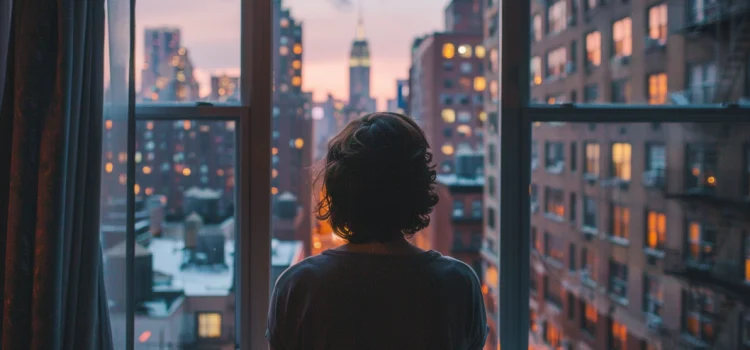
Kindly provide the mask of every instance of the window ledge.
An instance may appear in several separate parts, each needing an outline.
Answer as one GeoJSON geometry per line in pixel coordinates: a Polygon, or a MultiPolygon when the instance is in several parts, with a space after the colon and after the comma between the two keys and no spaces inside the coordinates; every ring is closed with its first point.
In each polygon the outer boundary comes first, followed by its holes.
{"type": "Polygon", "coordinates": [[[585,180],[592,182],[598,180],[599,177],[598,174],[586,173],[585,172],[583,176],[585,180]]]}
{"type": "Polygon", "coordinates": [[[665,252],[662,250],[649,247],[645,247],[643,252],[647,255],[657,258],[661,259],[665,257],[665,252]]]}
{"type": "Polygon", "coordinates": [[[608,237],[609,241],[615,244],[626,247],[630,245],[629,239],[624,238],[615,236],[611,234],[609,234],[608,237]]]}
{"type": "Polygon", "coordinates": [[[613,293],[609,293],[609,298],[613,301],[623,306],[628,306],[629,302],[627,298],[619,296],[619,295],[613,293]]]}
{"type": "Polygon", "coordinates": [[[547,212],[543,215],[548,219],[557,222],[564,222],[565,220],[564,218],[552,213],[547,212]]]}
{"type": "Polygon", "coordinates": [[[563,263],[558,260],[555,259],[548,256],[545,256],[545,260],[548,264],[557,269],[561,269],[565,267],[563,263]]]}
{"type": "Polygon", "coordinates": [[[597,283],[597,282],[590,278],[584,277],[586,278],[582,278],[582,284],[592,288],[596,288],[598,284],[597,283]]]}
{"type": "Polygon", "coordinates": [[[709,345],[705,342],[699,339],[688,333],[683,332],[680,336],[681,339],[690,344],[696,347],[701,348],[708,348],[709,345]]]}
{"type": "Polygon", "coordinates": [[[583,226],[582,225],[581,230],[584,234],[595,236],[598,234],[598,229],[595,227],[587,226],[583,226]]]}

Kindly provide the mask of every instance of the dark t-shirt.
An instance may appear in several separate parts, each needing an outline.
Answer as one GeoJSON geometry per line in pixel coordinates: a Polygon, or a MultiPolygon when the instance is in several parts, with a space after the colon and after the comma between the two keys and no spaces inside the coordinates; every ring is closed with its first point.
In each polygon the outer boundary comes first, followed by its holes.
{"type": "Polygon", "coordinates": [[[308,258],[286,270],[277,280],[271,299],[266,337],[275,350],[317,349],[336,350],[369,349],[386,350],[408,349],[412,350],[431,349],[482,349],[487,333],[486,317],[479,279],[473,269],[464,263],[434,251],[405,255],[380,255],[328,250],[319,255],[308,258]]]}

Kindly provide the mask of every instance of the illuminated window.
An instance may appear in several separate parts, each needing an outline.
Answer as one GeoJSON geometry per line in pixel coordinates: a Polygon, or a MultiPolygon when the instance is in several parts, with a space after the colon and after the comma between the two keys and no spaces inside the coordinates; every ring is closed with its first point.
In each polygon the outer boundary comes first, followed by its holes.
{"type": "Polygon", "coordinates": [[[592,176],[598,176],[600,167],[599,163],[600,155],[600,148],[598,143],[588,142],[585,144],[584,155],[586,161],[584,170],[585,174],[592,176]]]}
{"type": "Polygon", "coordinates": [[[286,18],[281,18],[280,22],[280,26],[283,28],[285,28],[289,26],[289,20],[286,18]]]}
{"type": "Polygon", "coordinates": [[[134,192],[136,195],[140,193],[140,186],[139,184],[135,184],[134,187],[134,192]]]}
{"type": "Polygon", "coordinates": [[[614,299],[621,303],[626,303],[628,298],[627,289],[628,291],[628,268],[627,264],[618,262],[610,259],[609,266],[609,294],[616,298],[614,299]]]}
{"type": "Polygon", "coordinates": [[[105,170],[107,173],[111,173],[113,170],[113,164],[111,162],[107,162],[105,166],[105,170]]]}
{"type": "Polygon", "coordinates": [[[298,44],[295,44],[293,48],[293,52],[298,55],[302,53],[303,49],[301,44],[297,43],[298,44]]]}
{"type": "Polygon", "coordinates": [[[191,174],[191,169],[189,168],[183,168],[182,170],[182,174],[185,176],[190,176],[191,174]]]}
{"type": "Polygon", "coordinates": [[[293,70],[294,69],[301,69],[301,67],[302,65],[300,60],[294,60],[292,63],[293,70]]]}
{"type": "Polygon", "coordinates": [[[666,241],[666,218],[665,214],[653,211],[649,211],[647,215],[646,247],[655,250],[663,251],[666,241]]]}
{"type": "Polygon", "coordinates": [[[271,194],[274,195],[278,194],[278,188],[276,187],[272,187],[271,190],[271,194]]]}
{"type": "Polygon", "coordinates": [[[460,45],[457,50],[460,56],[464,58],[470,58],[472,55],[472,47],[469,45],[460,45]]]}
{"type": "Polygon", "coordinates": [[[119,184],[121,185],[125,185],[127,181],[127,175],[125,174],[120,174],[119,177],[119,184]]]}
{"type": "Polygon", "coordinates": [[[456,129],[457,132],[463,137],[469,137],[472,135],[472,131],[470,126],[466,125],[459,125],[456,129]]]}
{"type": "Polygon", "coordinates": [[[487,120],[487,113],[483,111],[478,114],[478,118],[480,121],[481,122],[486,122],[487,120]]]}
{"type": "Polygon", "coordinates": [[[455,110],[451,109],[443,109],[441,113],[442,119],[447,123],[454,123],[456,120],[456,114],[455,110]]]}
{"type": "Polygon", "coordinates": [[[601,34],[598,30],[587,34],[585,39],[586,51],[586,59],[587,67],[598,67],[601,63],[601,34]]]}
{"type": "Polygon", "coordinates": [[[474,90],[477,91],[484,91],[486,87],[486,81],[484,77],[481,77],[479,76],[474,78],[474,90]]]}
{"type": "Polygon", "coordinates": [[[123,163],[127,162],[127,153],[125,152],[122,152],[118,153],[118,159],[119,163],[123,163]]]}
{"type": "Polygon", "coordinates": [[[684,189],[705,193],[714,193],[718,180],[717,175],[718,157],[719,155],[717,146],[714,144],[689,144],[686,151],[687,155],[686,169],[687,177],[684,189]]]}
{"type": "Polygon", "coordinates": [[[627,328],[625,325],[614,320],[611,321],[610,338],[611,343],[609,349],[614,350],[627,350],[627,328]]]}
{"type": "Polygon", "coordinates": [[[449,59],[453,58],[455,55],[455,46],[451,43],[445,43],[442,49],[442,53],[444,58],[449,59]]]}
{"type": "Polygon", "coordinates": [[[221,332],[222,324],[222,316],[220,313],[216,313],[212,312],[210,313],[198,313],[197,317],[198,325],[197,324],[199,338],[217,338],[221,337],[222,331],[221,332]]]}
{"type": "Polygon", "coordinates": [[[648,80],[648,96],[649,104],[662,104],[666,103],[667,99],[667,75],[664,73],[660,73],[656,74],[649,75],[648,80]]]}
{"type": "Polygon", "coordinates": [[[292,79],[292,85],[295,86],[300,86],[301,84],[301,77],[297,76],[294,76],[292,79]]]}
{"type": "Polygon", "coordinates": [[[151,167],[147,166],[144,166],[142,169],[143,173],[146,174],[151,174],[152,170],[151,167]]]}
{"type": "Polygon", "coordinates": [[[744,278],[745,282],[750,282],[750,232],[744,232],[744,269],[745,273],[744,274],[744,278]]]}
{"type": "Polygon", "coordinates": [[[554,349],[556,349],[561,345],[562,337],[563,339],[562,331],[553,325],[548,322],[544,322],[544,341],[554,349]]]}
{"type": "Polygon", "coordinates": [[[550,51],[547,55],[547,68],[546,77],[562,77],[565,73],[565,67],[567,63],[567,50],[564,46],[550,51]]]}
{"type": "Polygon", "coordinates": [[[713,226],[706,224],[693,221],[688,223],[688,263],[710,266],[714,265],[715,255],[714,251],[716,236],[716,230],[713,226]]]}
{"type": "Polygon", "coordinates": [[[661,283],[657,277],[646,274],[644,276],[644,294],[643,311],[654,316],[660,316],[663,305],[663,293],[661,283]]]}
{"type": "Polygon", "coordinates": [[[668,32],[668,10],[666,4],[661,4],[650,8],[648,12],[649,29],[649,38],[658,41],[662,45],[666,43],[668,32]]]}
{"type": "Polygon", "coordinates": [[[481,59],[485,57],[486,55],[486,50],[484,46],[478,45],[474,48],[474,52],[476,57],[481,59]]]}
{"type": "Polygon", "coordinates": [[[596,331],[596,326],[598,318],[598,313],[595,307],[592,303],[587,303],[582,300],[581,305],[582,313],[584,316],[581,321],[581,327],[583,331],[587,332],[589,336],[595,337],[597,332],[596,331]]]}
{"type": "Polygon", "coordinates": [[[455,218],[460,218],[464,217],[465,212],[464,207],[464,202],[460,200],[454,200],[453,203],[453,208],[452,217],[455,218]]]}
{"type": "Polygon", "coordinates": [[[441,147],[441,149],[442,153],[446,155],[452,155],[454,152],[454,147],[450,144],[446,144],[441,147]]]}
{"type": "Polygon", "coordinates": [[[531,58],[530,67],[531,65],[531,72],[532,82],[534,85],[538,85],[542,83],[542,65],[541,58],[537,56],[535,56],[531,58]]]}
{"type": "Polygon", "coordinates": [[[111,130],[113,125],[113,124],[112,120],[106,120],[105,122],[105,126],[107,130],[111,130]]]}
{"type": "Polygon", "coordinates": [[[545,213],[549,215],[560,219],[564,218],[565,213],[564,190],[545,187],[545,213]]]}
{"type": "Polygon", "coordinates": [[[632,53],[632,23],[630,18],[627,17],[613,23],[613,52],[615,56],[630,56],[632,53]]]}
{"type": "Polygon", "coordinates": [[[558,263],[562,265],[564,262],[564,240],[560,237],[556,235],[545,232],[544,237],[544,253],[546,257],[553,260],[558,263]]]}
{"type": "Polygon", "coordinates": [[[535,15],[533,16],[532,25],[532,36],[534,39],[534,41],[539,41],[542,39],[543,35],[542,23],[542,19],[540,15],[535,15]]]}
{"type": "Polygon", "coordinates": [[[631,181],[631,164],[632,148],[630,143],[614,143],[612,146],[612,163],[613,177],[626,181],[631,181]]]}
{"type": "Polygon", "coordinates": [[[558,278],[554,274],[549,275],[544,275],[543,278],[544,298],[551,305],[561,309],[563,305],[563,297],[564,289],[558,278]]]}
{"type": "Polygon", "coordinates": [[[717,311],[715,297],[712,293],[702,290],[693,290],[689,291],[683,291],[683,320],[684,330],[696,339],[711,343],[714,339],[714,318],[717,311]]]}
{"type": "Polygon", "coordinates": [[[553,34],[562,31],[566,29],[568,20],[567,15],[567,1],[562,0],[558,0],[553,3],[547,8],[547,34],[553,34]]]}
{"type": "Polygon", "coordinates": [[[629,240],[629,231],[630,215],[629,209],[623,205],[615,204],[611,204],[610,230],[611,236],[617,238],[621,240],[629,240]]]}

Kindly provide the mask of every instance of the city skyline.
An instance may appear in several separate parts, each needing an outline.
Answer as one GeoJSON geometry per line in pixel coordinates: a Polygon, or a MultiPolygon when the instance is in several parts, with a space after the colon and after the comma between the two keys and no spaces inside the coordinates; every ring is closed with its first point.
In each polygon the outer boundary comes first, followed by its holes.
{"type": "MultiPolygon", "coordinates": [[[[154,27],[175,27],[180,29],[182,34],[182,45],[187,49],[195,67],[194,75],[200,84],[200,96],[207,96],[210,92],[211,75],[239,75],[240,31],[239,0],[225,0],[212,3],[210,9],[196,1],[167,1],[140,3],[136,11],[137,20],[136,27],[136,58],[136,86],[140,87],[141,71],[143,67],[142,54],[145,28],[154,27]]],[[[381,0],[377,6],[368,2],[363,3],[364,22],[372,52],[372,94],[378,101],[378,108],[385,108],[386,100],[395,96],[394,82],[407,76],[410,62],[409,49],[413,37],[442,30],[442,13],[448,1],[417,0],[407,3],[390,0],[381,0]]],[[[314,100],[324,99],[328,92],[339,98],[348,98],[348,62],[350,45],[356,33],[358,12],[355,6],[337,6],[329,1],[318,1],[286,0],[281,5],[291,9],[295,16],[302,21],[305,32],[304,43],[306,68],[303,72],[303,90],[312,91],[314,100]]]]}

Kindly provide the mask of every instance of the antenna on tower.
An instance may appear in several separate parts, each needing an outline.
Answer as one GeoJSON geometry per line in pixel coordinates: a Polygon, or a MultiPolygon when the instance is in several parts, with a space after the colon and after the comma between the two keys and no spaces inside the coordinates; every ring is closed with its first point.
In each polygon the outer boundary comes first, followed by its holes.
{"type": "Polygon", "coordinates": [[[364,25],[362,0],[358,0],[358,19],[357,28],[356,39],[359,40],[364,40],[365,38],[365,30],[364,25]]]}

